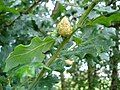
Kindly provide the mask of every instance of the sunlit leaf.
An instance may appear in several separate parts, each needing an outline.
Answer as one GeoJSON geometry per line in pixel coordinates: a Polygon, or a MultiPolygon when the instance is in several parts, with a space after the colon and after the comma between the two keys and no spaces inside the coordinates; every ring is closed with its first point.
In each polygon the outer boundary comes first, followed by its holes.
{"type": "Polygon", "coordinates": [[[14,14],[19,14],[19,12],[13,8],[9,8],[9,7],[4,5],[0,5],[0,11],[6,12],[10,12],[14,14]]]}
{"type": "Polygon", "coordinates": [[[41,38],[37,37],[35,37],[35,39],[34,37],[29,45],[23,45],[21,44],[17,46],[14,50],[8,57],[6,60],[5,72],[6,71],[8,71],[15,67],[20,65],[27,64],[34,62],[40,62],[44,59],[45,55],[42,53],[44,53],[49,50],[52,45],[53,45],[54,41],[52,38],[48,37],[42,40],[41,38]]]}

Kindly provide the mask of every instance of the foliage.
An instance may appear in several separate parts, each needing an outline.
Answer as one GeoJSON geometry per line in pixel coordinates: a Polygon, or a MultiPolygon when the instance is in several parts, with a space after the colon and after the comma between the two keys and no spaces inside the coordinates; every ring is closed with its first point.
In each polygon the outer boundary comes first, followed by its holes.
{"type": "MultiPolygon", "coordinates": [[[[119,43],[120,37],[119,39],[120,15],[120,6],[118,0],[94,0],[92,3],[93,0],[60,0],[62,1],[54,0],[0,0],[0,90],[13,90],[11,89],[20,90],[30,90],[31,85],[36,86],[33,90],[83,90],[94,90],[98,89],[103,90],[119,90],[120,88],[119,86],[113,86],[118,84],[120,80],[118,73],[119,71],[119,58],[120,54],[119,47],[119,43]],[[64,16],[68,18],[70,22],[69,25],[73,29],[73,33],[67,37],[61,36],[58,33],[57,27],[58,23],[64,16]],[[65,63],[68,59],[72,64],[65,63]],[[36,81],[38,80],[37,85],[34,85],[36,81]],[[97,4],[97,1],[101,2],[97,4]],[[94,6],[96,4],[98,5],[94,6]]],[[[64,22],[60,25],[65,26],[64,22]]]]}
{"type": "Polygon", "coordinates": [[[70,55],[68,56],[75,55],[80,57],[81,58],[85,58],[83,57],[87,54],[91,54],[96,57],[98,55],[103,52],[107,52],[112,44],[112,40],[110,38],[106,38],[102,30],[101,32],[98,28],[98,31],[97,28],[93,28],[87,27],[89,28],[84,28],[86,29],[81,31],[83,31],[83,35],[82,33],[81,36],[76,38],[79,38],[77,39],[79,40],[75,42],[80,42],[78,41],[83,40],[82,41],[80,44],[79,43],[77,48],[73,48],[75,49],[71,51],[63,51],[63,54],[61,55],[70,55]],[[79,39],[80,38],[80,40],[79,39]]]}

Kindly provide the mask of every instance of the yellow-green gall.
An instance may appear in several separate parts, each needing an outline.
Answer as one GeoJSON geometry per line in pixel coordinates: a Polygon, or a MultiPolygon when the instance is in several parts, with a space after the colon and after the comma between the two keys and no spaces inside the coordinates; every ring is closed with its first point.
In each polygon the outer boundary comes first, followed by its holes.
{"type": "Polygon", "coordinates": [[[69,21],[67,17],[65,17],[67,16],[63,17],[61,21],[59,22],[57,26],[58,32],[61,36],[66,37],[71,35],[72,33],[72,28],[69,21]]]}

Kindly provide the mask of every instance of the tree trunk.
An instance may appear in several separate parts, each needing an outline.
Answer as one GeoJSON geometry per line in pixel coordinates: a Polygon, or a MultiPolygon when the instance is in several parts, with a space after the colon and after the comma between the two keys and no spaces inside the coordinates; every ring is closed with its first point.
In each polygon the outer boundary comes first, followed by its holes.
{"type": "Polygon", "coordinates": [[[112,71],[111,79],[112,79],[111,83],[110,90],[117,90],[118,89],[117,85],[118,85],[117,81],[118,83],[118,74],[117,70],[118,72],[117,68],[119,57],[119,36],[118,38],[119,32],[119,27],[116,27],[116,38],[114,39],[115,43],[115,46],[113,48],[113,56],[110,58],[112,71]]]}
{"type": "Polygon", "coordinates": [[[112,78],[110,90],[117,90],[117,80],[118,76],[117,71],[117,60],[113,57],[111,58],[112,64],[112,73],[111,78],[112,78]]]}
{"type": "Polygon", "coordinates": [[[0,82],[0,90],[3,90],[2,84],[0,82]]]}
{"type": "Polygon", "coordinates": [[[66,90],[65,87],[65,80],[63,72],[60,73],[61,81],[61,90],[66,90]]]}
{"type": "Polygon", "coordinates": [[[94,90],[93,79],[93,74],[94,70],[93,72],[93,66],[92,61],[93,63],[91,55],[87,54],[86,56],[88,68],[88,90],[94,90]]]}

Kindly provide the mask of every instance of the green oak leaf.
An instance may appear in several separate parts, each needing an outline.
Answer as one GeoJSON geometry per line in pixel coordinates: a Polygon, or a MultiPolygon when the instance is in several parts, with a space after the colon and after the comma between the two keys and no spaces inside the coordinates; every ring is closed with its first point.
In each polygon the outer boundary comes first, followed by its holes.
{"type": "Polygon", "coordinates": [[[68,56],[73,56],[71,55],[79,56],[81,58],[85,58],[83,57],[87,54],[90,54],[95,57],[99,54],[105,52],[106,52],[110,49],[109,48],[112,44],[113,43],[111,39],[109,38],[104,37],[106,36],[106,35],[95,28],[89,28],[91,27],[87,28],[83,30],[83,35],[82,33],[80,40],[81,38],[82,42],[78,44],[77,48],[76,48],[73,50],[67,50],[69,51],[63,50],[61,53],[61,55],[68,56]]]}
{"type": "Polygon", "coordinates": [[[108,16],[104,16],[104,15],[98,17],[90,21],[88,24],[89,25],[102,24],[100,25],[110,26],[115,23],[118,22],[120,22],[120,13],[118,12],[116,13],[112,13],[112,14],[108,16]]]}
{"type": "Polygon", "coordinates": [[[16,67],[21,66],[23,65],[32,63],[37,62],[41,63],[43,60],[45,56],[43,53],[44,53],[49,50],[50,50],[51,47],[54,43],[54,39],[53,39],[49,37],[48,37],[44,39],[42,39],[38,37],[34,37],[31,41],[32,42],[28,45],[23,45],[21,44],[15,47],[14,51],[10,53],[6,60],[4,61],[6,62],[5,71],[8,71],[16,67]]]}

